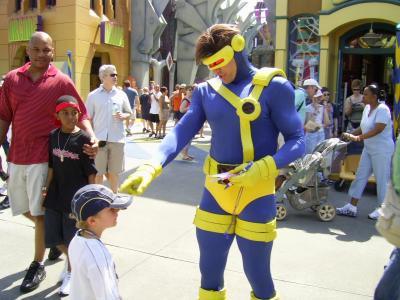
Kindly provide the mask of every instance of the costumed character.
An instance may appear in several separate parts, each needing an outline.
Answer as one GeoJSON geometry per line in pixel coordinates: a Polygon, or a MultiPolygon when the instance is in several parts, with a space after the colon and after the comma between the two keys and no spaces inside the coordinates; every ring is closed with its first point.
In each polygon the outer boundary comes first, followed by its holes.
{"type": "Polygon", "coordinates": [[[252,288],[250,299],[278,299],[270,272],[270,257],[273,241],[276,235],[275,179],[279,170],[304,154],[304,139],[302,125],[295,108],[293,87],[286,79],[283,71],[276,69],[255,69],[249,62],[244,50],[245,41],[236,27],[225,24],[216,24],[211,27],[198,38],[196,46],[196,59],[209,67],[217,76],[199,85],[194,91],[190,108],[174,129],[166,136],[151,162],[141,165],[121,186],[120,191],[135,194],[142,194],[153,179],[160,175],[163,168],[176,157],[207,120],[212,130],[210,154],[205,160],[204,171],[206,176],[203,194],[194,221],[200,252],[201,287],[199,293],[199,300],[226,300],[226,293],[223,276],[230,247],[235,237],[242,255],[245,274],[252,288]],[[228,186],[218,183],[212,175],[227,172],[237,175],[230,178],[228,186]],[[277,152],[277,138],[280,131],[286,140],[282,148],[277,152]]]}

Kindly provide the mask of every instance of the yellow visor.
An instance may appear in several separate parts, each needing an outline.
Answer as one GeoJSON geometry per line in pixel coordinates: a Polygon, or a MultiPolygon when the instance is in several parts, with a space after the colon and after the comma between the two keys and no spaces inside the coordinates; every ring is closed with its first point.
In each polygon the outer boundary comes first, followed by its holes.
{"type": "Polygon", "coordinates": [[[202,64],[207,65],[210,70],[212,70],[220,68],[225,66],[232,60],[234,56],[234,52],[233,48],[229,45],[227,45],[214,54],[206,58],[202,59],[202,64]]]}

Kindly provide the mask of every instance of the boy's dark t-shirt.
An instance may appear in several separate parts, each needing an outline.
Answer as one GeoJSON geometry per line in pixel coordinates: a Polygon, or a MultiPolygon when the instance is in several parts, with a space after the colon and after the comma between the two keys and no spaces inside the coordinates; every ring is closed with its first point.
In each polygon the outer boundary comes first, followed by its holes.
{"type": "Polygon", "coordinates": [[[49,168],[53,168],[53,178],[48,189],[44,203],[44,207],[67,213],[71,213],[71,203],[73,196],[78,189],[88,184],[88,176],[97,173],[95,166],[94,160],[89,158],[83,151],[83,145],[90,143],[90,138],[81,130],[75,133],[64,133],[59,129],[55,129],[50,133],[49,150],[49,168]]]}

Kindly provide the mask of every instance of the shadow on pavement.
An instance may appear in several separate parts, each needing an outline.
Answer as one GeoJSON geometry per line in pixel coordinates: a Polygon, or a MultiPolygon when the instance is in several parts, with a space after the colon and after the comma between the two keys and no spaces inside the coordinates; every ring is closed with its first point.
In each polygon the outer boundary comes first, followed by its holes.
{"type": "MultiPolygon", "coordinates": [[[[365,242],[371,239],[372,236],[379,236],[379,235],[375,228],[375,221],[367,218],[367,216],[376,206],[376,196],[368,190],[360,201],[357,217],[353,218],[351,217],[337,216],[330,222],[321,222],[316,214],[310,209],[306,209],[302,211],[294,210],[287,202],[288,216],[282,221],[278,221],[278,228],[288,228],[298,230],[302,230],[309,233],[323,234],[327,234],[336,236],[336,239],[345,242],[365,242]]],[[[328,198],[330,203],[336,207],[340,207],[347,203],[349,199],[347,193],[336,192],[332,185],[328,198]]]]}
{"type": "MultiPolygon", "coordinates": [[[[375,221],[367,219],[367,215],[376,207],[376,197],[373,192],[367,190],[359,205],[358,217],[352,218],[340,216],[336,216],[334,220],[326,223],[319,220],[316,214],[309,209],[302,211],[295,211],[287,202],[288,215],[286,219],[278,223],[279,228],[290,228],[316,234],[327,234],[336,236],[337,240],[350,242],[354,241],[363,242],[370,240],[372,236],[379,235],[374,227],[375,221]]],[[[204,176],[202,170],[203,163],[208,151],[197,147],[191,147],[189,151],[190,155],[194,156],[195,160],[190,162],[179,160],[179,159],[172,162],[164,169],[162,175],[153,182],[148,189],[142,196],[163,201],[188,205],[195,206],[199,204],[203,190],[204,176]]],[[[347,193],[335,191],[332,184],[329,194],[329,201],[336,207],[343,206],[349,199],[347,193]]],[[[132,169],[126,171],[122,177],[123,181],[132,171],[132,169]]],[[[209,141],[199,141],[199,143],[209,143],[209,141]]]]}

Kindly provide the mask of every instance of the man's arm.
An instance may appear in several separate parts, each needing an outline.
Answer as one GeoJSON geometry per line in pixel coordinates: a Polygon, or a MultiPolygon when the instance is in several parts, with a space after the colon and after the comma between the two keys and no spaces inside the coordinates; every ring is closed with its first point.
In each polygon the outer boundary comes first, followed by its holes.
{"type": "Polygon", "coordinates": [[[294,92],[290,82],[283,78],[279,77],[275,77],[271,82],[267,89],[264,90],[265,96],[268,100],[268,105],[270,108],[270,115],[274,123],[285,138],[285,143],[277,152],[273,157],[276,165],[278,169],[287,165],[304,154],[305,150],[303,127],[300,119],[296,111],[294,101],[294,92]]]}
{"type": "Polygon", "coordinates": [[[96,174],[92,174],[88,176],[88,183],[91,184],[95,184],[96,182],[95,183],[96,174]]]}
{"type": "Polygon", "coordinates": [[[6,139],[8,130],[9,130],[10,122],[7,122],[1,119],[0,120],[0,145],[2,145],[6,139]]]}

